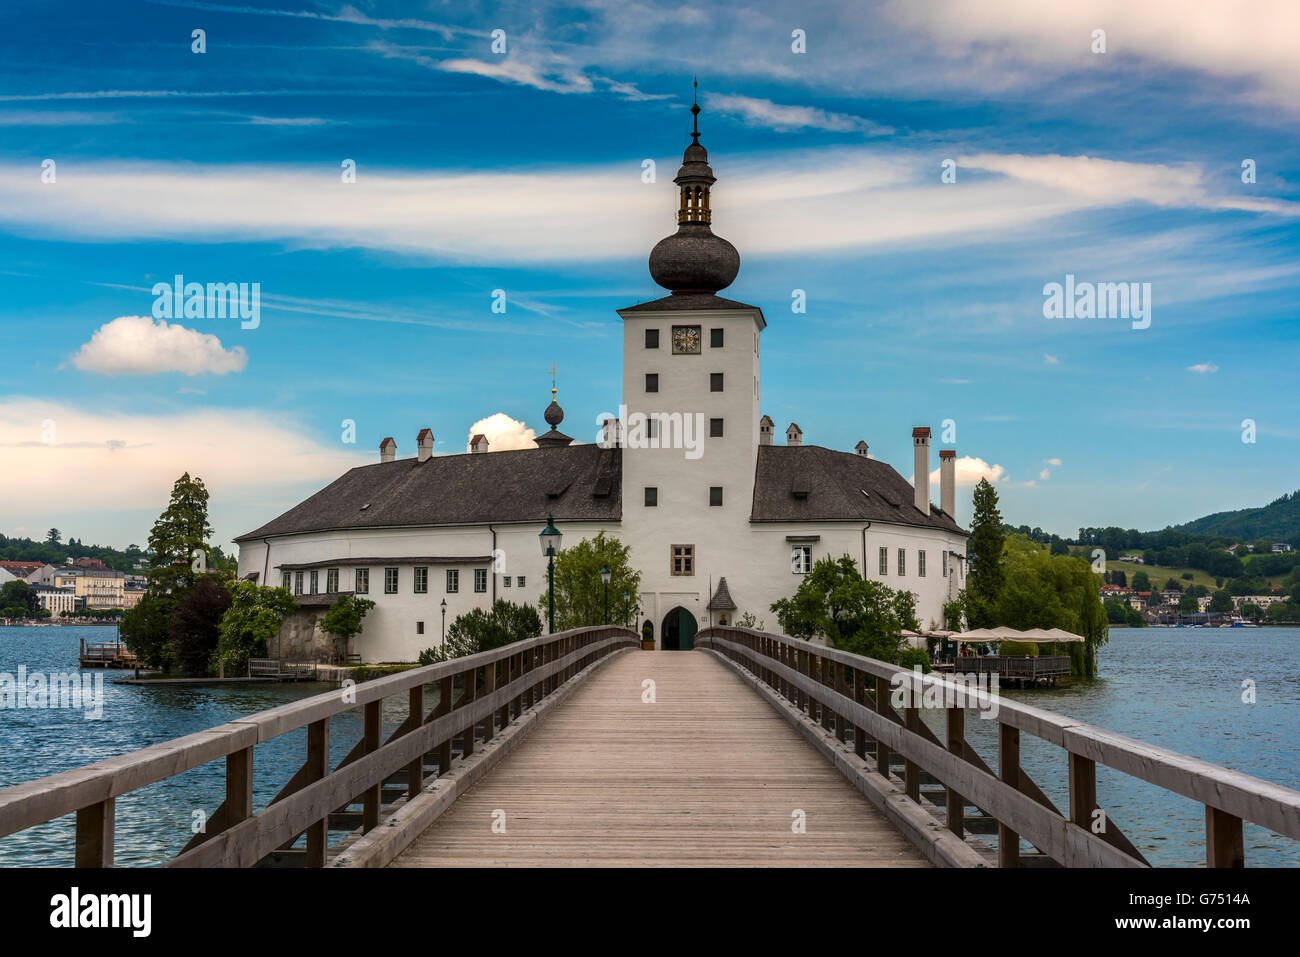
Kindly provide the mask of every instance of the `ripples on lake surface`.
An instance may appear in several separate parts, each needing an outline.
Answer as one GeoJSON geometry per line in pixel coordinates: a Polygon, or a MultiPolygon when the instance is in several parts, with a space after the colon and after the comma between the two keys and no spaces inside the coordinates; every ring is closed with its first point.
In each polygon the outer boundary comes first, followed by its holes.
{"type": "MultiPolygon", "coordinates": [[[[1300,629],[1114,629],[1100,659],[1103,679],[1066,688],[1003,692],[1007,697],[1300,790],[1296,753],[1300,737],[1300,629]],[[1257,703],[1242,703],[1242,681],[1255,681],[1257,703]]],[[[124,672],[95,670],[105,676],[104,720],[86,721],[80,712],[53,709],[0,711],[0,787],[6,787],[205,729],[265,709],[329,690],[322,684],[191,687],[114,686],[124,672]]],[[[224,797],[224,760],[219,760],[118,798],[116,825],[116,863],[121,866],[158,865],[176,854],[190,838],[194,811],[211,814],[224,797]]],[[[1098,765],[1098,803],[1154,866],[1203,866],[1204,806],[1098,765]]],[[[0,673],[75,671],[79,637],[93,643],[112,640],[112,629],[93,627],[0,628],[0,673]]],[[[0,840],[0,866],[71,865],[74,829],[72,814],[58,820],[0,840]]],[[[254,807],[265,807],[305,758],[305,728],[255,746],[254,807]]],[[[1065,751],[1022,733],[1022,766],[1061,809],[1069,807],[1065,751]]],[[[1245,831],[1246,857],[1250,865],[1289,866],[1300,864],[1300,845],[1247,823],[1245,831]]],[[[330,731],[332,765],[336,766],[362,733],[360,709],[333,718],[330,731]]],[[[996,768],[996,723],[971,716],[966,722],[967,736],[989,765],[996,768]]],[[[385,737],[405,716],[405,702],[399,696],[385,704],[385,737]]],[[[938,730],[943,717],[925,715],[938,730]]]]}

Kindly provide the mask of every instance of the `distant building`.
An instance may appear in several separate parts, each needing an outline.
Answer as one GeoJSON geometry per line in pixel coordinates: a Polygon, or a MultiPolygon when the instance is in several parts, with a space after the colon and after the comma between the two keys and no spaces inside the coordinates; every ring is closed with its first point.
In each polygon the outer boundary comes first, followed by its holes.
{"type": "Polygon", "coordinates": [[[35,584],[30,587],[40,600],[42,608],[48,610],[52,618],[61,617],[74,610],[78,605],[77,597],[73,588],[59,588],[41,584],[35,584]]]}
{"type": "Polygon", "coordinates": [[[1131,555],[1120,556],[1119,561],[1128,562],[1140,564],[1144,564],[1144,556],[1140,554],[1129,554],[1131,555]]]}
{"type": "Polygon", "coordinates": [[[6,571],[14,577],[25,579],[34,572],[42,568],[44,563],[37,561],[0,561],[0,568],[6,571]]]}
{"type": "Polygon", "coordinates": [[[1292,551],[1292,546],[1287,543],[1274,543],[1272,546],[1272,553],[1284,553],[1292,551]]]}
{"type": "Polygon", "coordinates": [[[57,588],[71,588],[80,605],[90,609],[123,608],[125,600],[125,576],[123,572],[112,569],[92,568],[65,568],[57,570],[53,576],[53,585],[57,588]]]}

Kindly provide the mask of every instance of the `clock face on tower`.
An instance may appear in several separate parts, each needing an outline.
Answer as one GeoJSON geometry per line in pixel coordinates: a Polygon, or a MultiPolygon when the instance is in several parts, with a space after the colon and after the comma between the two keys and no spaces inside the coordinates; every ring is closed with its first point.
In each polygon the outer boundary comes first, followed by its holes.
{"type": "Polygon", "coordinates": [[[701,353],[701,326],[673,326],[672,331],[672,354],[697,355],[701,353]]]}

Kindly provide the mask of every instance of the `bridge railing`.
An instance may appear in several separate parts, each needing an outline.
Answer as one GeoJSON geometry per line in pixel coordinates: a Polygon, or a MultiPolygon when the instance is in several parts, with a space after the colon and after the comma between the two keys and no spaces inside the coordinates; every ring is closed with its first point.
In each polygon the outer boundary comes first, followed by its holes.
{"type": "Polygon", "coordinates": [[[437,764],[435,777],[448,773],[456,756],[472,756],[478,739],[485,742],[596,661],[621,648],[638,646],[637,633],[622,627],[588,627],[533,638],[501,648],[368,681],[246,716],[219,726],[0,791],[0,838],[75,812],[74,862],[77,867],[107,867],[113,864],[115,800],[122,795],[219,759],[225,758],[225,799],[170,866],[251,866],[289,848],[305,833],[305,866],[323,867],[329,851],[330,815],[360,801],[362,833],[379,825],[384,782],[404,770],[408,799],[420,793],[426,781],[426,761],[437,764]],[[303,727],[307,729],[305,761],[264,810],[253,813],[253,746],[303,727]],[[330,767],[329,718],[357,708],[364,711],[363,735],[333,771],[330,767]],[[383,701],[393,695],[406,695],[407,718],[381,743],[383,701]],[[426,712],[423,689],[432,683],[439,687],[438,705],[426,712]]]}
{"type": "Polygon", "coordinates": [[[921,771],[927,772],[946,789],[946,825],[957,837],[965,837],[967,801],[996,820],[998,865],[1019,866],[1021,837],[1063,866],[1147,866],[1147,861],[1097,803],[1097,763],[1205,805],[1206,863],[1212,867],[1244,867],[1243,819],[1300,841],[1300,792],[1024,704],[933,673],[922,676],[898,666],[797,639],[735,627],[712,627],[696,634],[695,648],[713,650],[751,673],[796,710],[822,726],[866,762],[871,751],[876,773],[889,780],[892,753],[903,758],[902,783],[908,798],[921,805],[921,771]],[[1069,781],[1069,813],[1060,811],[1020,765],[1020,736],[1024,732],[1065,750],[1069,781]],[[998,769],[995,773],[965,739],[966,710],[995,711],[998,734],[998,769]],[[921,708],[938,704],[945,710],[945,740],[941,740],[921,719],[921,708]],[[901,715],[891,701],[897,688],[902,701],[901,715]]]}

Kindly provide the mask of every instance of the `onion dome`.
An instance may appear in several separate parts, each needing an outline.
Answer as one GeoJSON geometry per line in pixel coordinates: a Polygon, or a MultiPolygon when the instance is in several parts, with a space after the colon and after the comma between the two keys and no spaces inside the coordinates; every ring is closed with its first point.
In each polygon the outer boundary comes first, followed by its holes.
{"type": "Polygon", "coordinates": [[[564,418],[564,412],[555,399],[557,390],[552,387],[552,400],[544,413],[545,420],[551,427],[548,432],[536,437],[534,441],[539,448],[568,446],[572,442],[572,438],[559,432],[557,428],[564,418]]]}
{"type": "Polygon", "coordinates": [[[649,270],[654,281],[675,294],[712,294],[732,283],[739,271],[739,254],[731,243],[711,232],[710,190],[716,180],[709,164],[706,150],[699,142],[698,118],[700,108],[697,102],[692,105],[693,123],[692,142],[684,151],[683,162],[674,181],[680,189],[680,203],[677,215],[678,232],[660,241],[653,249],[649,258],[649,270]]]}

